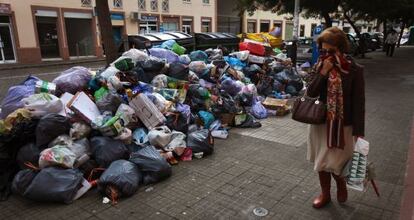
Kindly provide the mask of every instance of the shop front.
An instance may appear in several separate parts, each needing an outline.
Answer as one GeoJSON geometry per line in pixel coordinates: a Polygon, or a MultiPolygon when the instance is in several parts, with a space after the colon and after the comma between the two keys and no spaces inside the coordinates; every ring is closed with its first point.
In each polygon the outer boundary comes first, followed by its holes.
{"type": "Polygon", "coordinates": [[[38,42],[40,48],[40,52],[42,60],[49,60],[62,59],[61,55],[62,51],[60,44],[62,42],[59,42],[61,38],[58,36],[59,32],[58,31],[60,27],[58,20],[58,10],[50,9],[39,9],[35,11],[35,20],[38,42]]]}
{"type": "Polygon", "coordinates": [[[12,63],[16,62],[16,52],[15,39],[14,35],[12,19],[10,5],[8,4],[0,4],[0,63],[12,63]]]}
{"type": "Polygon", "coordinates": [[[94,27],[92,13],[90,12],[75,12],[69,11],[71,12],[63,12],[64,19],[66,30],[65,28],[68,50],[69,48],[69,54],[70,58],[82,57],[95,56],[95,48],[94,35],[93,31],[94,27]]]}
{"type": "Polygon", "coordinates": [[[159,22],[159,16],[157,15],[144,15],[144,13],[141,17],[139,28],[139,33],[142,34],[149,33],[158,32],[159,22]]]}
{"type": "Polygon", "coordinates": [[[175,16],[163,16],[162,19],[162,23],[160,27],[160,31],[165,32],[171,32],[178,31],[180,30],[179,25],[180,27],[180,18],[175,16]]]}

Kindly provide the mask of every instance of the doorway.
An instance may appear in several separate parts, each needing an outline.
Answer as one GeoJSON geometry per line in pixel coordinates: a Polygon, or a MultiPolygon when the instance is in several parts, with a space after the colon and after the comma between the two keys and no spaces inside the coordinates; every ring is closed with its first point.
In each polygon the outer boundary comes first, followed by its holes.
{"type": "Polygon", "coordinates": [[[74,18],[70,18],[66,17],[65,20],[66,32],[69,51],[69,55],[72,57],[89,56],[94,56],[94,45],[92,29],[92,19],[74,18]]]}
{"type": "Polygon", "coordinates": [[[59,42],[57,34],[57,17],[43,17],[37,16],[36,19],[37,29],[40,49],[42,58],[58,58],[60,57],[59,48],[59,42]]]}
{"type": "Polygon", "coordinates": [[[291,40],[293,37],[293,22],[286,22],[285,29],[285,40],[291,40]]]}
{"type": "Polygon", "coordinates": [[[6,23],[0,23],[0,63],[13,62],[15,62],[15,52],[14,43],[11,30],[10,24],[6,23]]]}

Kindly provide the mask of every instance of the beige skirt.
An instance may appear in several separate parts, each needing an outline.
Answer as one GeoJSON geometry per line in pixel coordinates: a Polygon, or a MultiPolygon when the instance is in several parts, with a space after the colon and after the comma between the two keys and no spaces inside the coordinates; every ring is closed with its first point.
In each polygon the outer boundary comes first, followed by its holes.
{"type": "Polygon", "coordinates": [[[320,125],[309,125],[309,132],[307,148],[307,158],[310,162],[314,163],[314,170],[320,172],[320,171],[331,172],[337,175],[340,175],[344,166],[348,160],[352,158],[354,147],[354,142],[352,134],[352,126],[344,126],[344,132],[345,144],[344,149],[334,148],[327,148],[327,129],[325,124],[320,125]]]}

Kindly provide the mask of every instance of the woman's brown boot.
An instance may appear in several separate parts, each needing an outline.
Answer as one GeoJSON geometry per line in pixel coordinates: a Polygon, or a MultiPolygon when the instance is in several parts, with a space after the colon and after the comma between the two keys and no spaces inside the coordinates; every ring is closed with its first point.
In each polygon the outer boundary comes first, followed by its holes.
{"type": "Polygon", "coordinates": [[[343,203],[347,201],[348,194],[347,193],[347,189],[346,182],[344,178],[339,176],[332,173],[332,175],[334,178],[336,182],[337,186],[337,198],[338,202],[343,203]]]}
{"type": "Polygon", "coordinates": [[[322,171],[322,172],[317,173],[319,174],[319,177],[321,188],[322,193],[313,201],[313,207],[318,209],[323,207],[331,201],[330,193],[331,181],[331,173],[322,171]]]}

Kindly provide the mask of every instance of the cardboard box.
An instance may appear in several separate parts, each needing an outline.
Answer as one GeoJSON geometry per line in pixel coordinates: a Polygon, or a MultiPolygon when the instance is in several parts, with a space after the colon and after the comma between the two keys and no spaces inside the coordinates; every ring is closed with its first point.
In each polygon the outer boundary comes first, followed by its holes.
{"type": "Polygon", "coordinates": [[[265,63],[265,57],[262,57],[254,55],[249,55],[248,58],[248,60],[250,63],[263,64],[265,63]]]}
{"type": "Polygon", "coordinates": [[[146,127],[150,130],[165,122],[166,118],[164,116],[145,94],[141,93],[132,99],[129,104],[135,111],[136,114],[146,127]]]}
{"type": "Polygon", "coordinates": [[[107,136],[118,136],[120,132],[124,129],[123,128],[121,124],[121,120],[119,116],[115,116],[108,120],[102,127],[98,128],[102,135],[107,136]]]}
{"type": "Polygon", "coordinates": [[[91,100],[87,94],[83,92],[78,92],[69,102],[67,105],[68,108],[73,111],[81,117],[88,123],[92,123],[96,118],[97,117],[101,115],[99,110],[95,103],[91,100]]]}
{"type": "Polygon", "coordinates": [[[263,106],[269,109],[274,110],[283,110],[287,108],[288,106],[287,104],[288,100],[286,99],[277,99],[268,97],[262,102],[263,106]]]}

